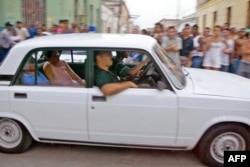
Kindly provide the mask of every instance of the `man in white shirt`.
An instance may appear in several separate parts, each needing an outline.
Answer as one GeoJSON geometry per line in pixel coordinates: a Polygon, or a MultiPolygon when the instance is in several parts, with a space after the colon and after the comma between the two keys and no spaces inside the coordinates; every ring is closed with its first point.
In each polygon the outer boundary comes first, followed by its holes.
{"type": "Polygon", "coordinates": [[[16,23],[16,31],[18,36],[20,36],[21,40],[20,42],[25,40],[29,38],[30,36],[30,35],[27,28],[25,28],[22,22],[18,21],[16,23]]]}
{"type": "Polygon", "coordinates": [[[0,37],[0,62],[2,61],[7,54],[11,48],[15,43],[10,37],[12,32],[13,26],[10,22],[6,22],[5,25],[5,29],[1,32],[0,37]]]}
{"type": "Polygon", "coordinates": [[[182,49],[182,39],[178,37],[177,38],[176,31],[175,27],[171,26],[167,28],[167,36],[163,36],[161,45],[175,63],[179,66],[181,66],[180,57],[180,49],[182,49]]]}
{"type": "Polygon", "coordinates": [[[234,41],[231,37],[231,34],[230,29],[223,29],[223,35],[226,43],[228,44],[229,48],[226,50],[222,52],[221,59],[221,71],[228,72],[229,72],[229,67],[231,60],[232,62],[233,57],[234,45],[234,41]]]}

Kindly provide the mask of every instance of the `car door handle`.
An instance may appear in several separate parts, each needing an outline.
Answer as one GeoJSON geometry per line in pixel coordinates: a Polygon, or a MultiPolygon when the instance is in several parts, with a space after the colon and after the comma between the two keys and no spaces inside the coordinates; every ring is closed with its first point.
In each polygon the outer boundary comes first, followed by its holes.
{"type": "Polygon", "coordinates": [[[106,101],[106,97],[104,96],[92,96],[92,101],[106,101]]]}
{"type": "Polygon", "coordinates": [[[14,93],[14,97],[17,98],[27,98],[27,94],[25,93],[14,93]]]}

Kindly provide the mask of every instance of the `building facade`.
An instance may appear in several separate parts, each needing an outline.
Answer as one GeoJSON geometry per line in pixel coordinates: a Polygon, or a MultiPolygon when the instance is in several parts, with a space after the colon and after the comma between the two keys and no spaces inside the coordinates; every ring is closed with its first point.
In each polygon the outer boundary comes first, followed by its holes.
{"type": "Polygon", "coordinates": [[[37,23],[45,24],[49,27],[53,24],[58,24],[59,19],[67,19],[71,22],[75,22],[82,26],[85,25],[91,25],[96,27],[97,32],[101,32],[101,0],[10,0],[0,0],[0,28],[3,28],[6,21],[11,21],[13,24],[17,21],[22,21],[27,27],[31,24],[39,24],[37,23]]]}
{"type": "Polygon", "coordinates": [[[0,31],[3,28],[6,21],[11,21],[13,24],[15,21],[22,20],[22,2],[19,0],[0,0],[0,31]]]}
{"type": "Polygon", "coordinates": [[[178,27],[176,27],[180,22],[180,20],[178,19],[164,19],[166,18],[162,19],[158,22],[160,23],[166,28],[170,26],[175,26],[176,29],[178,27]]]}
{"type": "Polygon", "coordinates": [[[102,28],[102,32],[107,33],[114,33],[118,32],[117,25],[118,21],[118,17],[116,17],[114,11],[104,4],[102,4],[101,9],[101,14],[102,28]]]}
{"type": "Polygon", "coordinates": [[[193,25],[197,24],[197,19],[195,15],[196,14],[192,14],[190,15],[184,16],[180,21],[178,25],[176,26],[178,31],[178,32],[182,32],[184,27],[185,27],[186,24],[190,24],[188,25],[193,26],[193,25]]]}
{"type": "Polygon", "coordinates": [[[205,27],[212,27],[216,25],[222,25],[225,23],[229,23],[230,27],[234,27],[238,29],[244,27],[249,27],[250,25],[250,0],[197,0],[197,13],[196,11],[197,22],[201,29],[205,27]]]}
{"type": "Polygon", "coordinates": [[[170,26],[174,26],[178,32],[181,32],[185,26],[185,24],[189,24],[190,26],[194,26],[192,25],[197,24],[197,17],[196,19],[195,14],[190,14],[192,15],[185,16],[181,19],[163,19],[159,21],[164,27],[165,29],[170,26]]]}
{"type": "Polygon", "coordinates": [[[108,27],[109,28],[111,32],[122,33],[126,33],[131,32],[132,26],[131,28],[130,14],[125,2],[122,0],[103,0],[102,13],[102,26],[103,32],[107,32],[108,27]]]}

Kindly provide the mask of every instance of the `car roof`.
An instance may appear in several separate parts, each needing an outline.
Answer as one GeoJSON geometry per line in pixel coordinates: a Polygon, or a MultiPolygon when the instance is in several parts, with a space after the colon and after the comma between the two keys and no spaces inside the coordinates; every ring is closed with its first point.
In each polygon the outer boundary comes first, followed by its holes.
{"type": "Polygon", "coordinates": [[[13,75],[16,71],[21,62],[26,54],[30,51],[37,48],[62,47],[71,47],[104,48],[111,48],[109,49],[119,48],[140,49],[144,50],[151,51],[153,47],[158,42],[153,38],[147,35],[131,34],[113,34],[91,33],[74,33],[72,34],[63,34],[53,35],[38,37],[26,40],[19,43],[14,46],[9,52],[7,56],[0,66],[0,75],[2,74],[9,75],[13,75]]]}
{"type": "Polygon", "coordinates": [[[153,38],[149,36],[137,34],[112,34],[92,33],[75,33],[71,34],[62,34],[46,36],[31,39],[24,41],[16,46],[19,46],[17,47],[28,46],[26,45],[37,47],[37,46],[46,47],[50,46],[53,47],[61,46],[76,47],[116,47],[139,48],[143,49],[144,48],[152,47],[152,44],[156,42],[157,41],[153,38]]]}

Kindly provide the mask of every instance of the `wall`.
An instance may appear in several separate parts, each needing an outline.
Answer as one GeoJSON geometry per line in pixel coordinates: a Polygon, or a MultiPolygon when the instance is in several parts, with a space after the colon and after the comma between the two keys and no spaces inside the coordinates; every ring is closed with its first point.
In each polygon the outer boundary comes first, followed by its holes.
{"type": "Polygon", "coordinates": [[[87,6],[88,6],[87,11],[87,25],[92,25],[96,27],[96,31],[99,32],[101,32],[101,0],[89,0],[87,6]],[[92,12],[91,10],[92,7],[92,12]]]}
{"type": "Polygon", "coordinates": [[[5,26],[5,22],[9,21],[15,24],[16,21],[22,21],[22,11],[20,7],[21,5],[21,0],[0,0],[0,29],[3,29],[5,26]]]}
{"type": "Polygon", "coordinates": [[[247,18],[248,4],[249,0],[210,0],[206,2],[197,7],[197,11],[196,16],[198,19],[198,24],[202,30],[204,28],[203,17],[205,15],[206,15],[206,19],[205,26],[209,27],[213,27],[215,25],[223,25],[226,21],[227,23],[227,8],[231,6],[231,10],[230,27],[234,27],[239,28],[248,26],[247,25],[247,18]],[[216,11],[217,13],[217,18],[215,23],[214,21],[214,17],[213,13],[216,11]]]}
{"type": "Polygon", "coordinates": [[[58,21],[62,19],[67,19],[71,22],[74,21],[74,1],[70,0],[47,0],[46,3],[46,21],[49,28],[52,24],[58,24],[58,21]]]}
{"type": "Polygon", "coordinates": [[[101,10],[102,8],[101,12],[102,11],[101,15],[102,19],[102,31],[100,32],[106,33],[108,28],[109,27],[110,27],[111,33],[116,33],[117,31],[117,24],[118,24],[117,22],[118,20],[113,11],[108,8],[107,6],[103,5],[102,4],[101,10]]]}
{"type": "MultiPolygon", "coordinates": [[[[59,19],[67,19],[71,22],[75,21],[79,23],[79,24],[83,26],[84,24],[97,26],[97,32],[102,30],[101,29],[101,0],[44,0],[45,2],[45,14],[44,18],[45,22],[49,28],[53,23],[58,24],[59,19]],[[92,5],[93,8],[92,13],[90,9],[92,5]],[[77,2],[77,5],[74,4],[77,2]]],[[[19,20],[24,21],[22,13],[22,5],[23,0],[0,0],[0,28],[2,27],[3,29],[5,21],[10,21],[14,23],[19,20]]]]}

